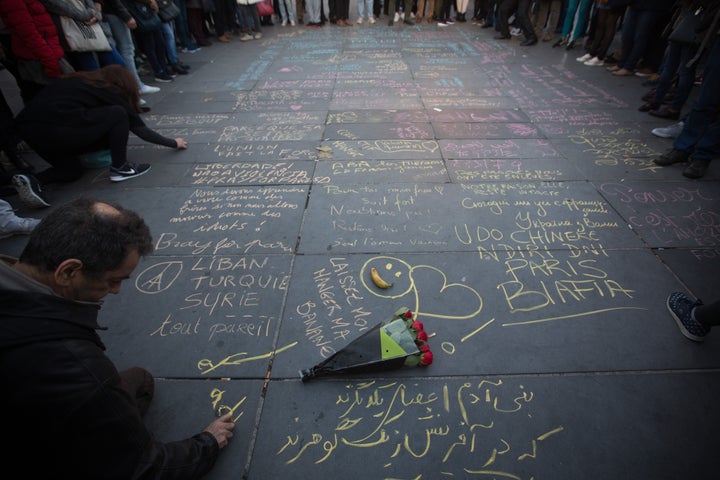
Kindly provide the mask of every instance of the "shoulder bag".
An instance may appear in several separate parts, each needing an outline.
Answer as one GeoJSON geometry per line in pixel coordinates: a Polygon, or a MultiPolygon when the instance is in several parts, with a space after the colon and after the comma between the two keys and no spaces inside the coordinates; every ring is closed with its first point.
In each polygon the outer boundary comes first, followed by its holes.
{"type": "Polygon", "coordinates": [[[271,1],[263,0],[257,3],[258,15],[262,17],[265,16],[269,16],[274,14],[274,9],[271,1]]]}
{"type": "Polygon", "coordinates": [[[678,19],[668,38],[668,40],[678,43],[685,44],[700,44],[700,39],[697,30],[700,25],[702,9],[701,8],[693,12],[689,11],[678,19]]]}
{"type": "MultiPolygon", "coordinates": [[[[82,21],[77,20],[61,15],[59,17],[63,35],[71,50],[76,52],[97,51],[110,51],[111,47],[100,23],[89,25],[82,21]]],[[[79,10],[84,11],[86,7],[75,0],[66,0],[67,3],[72,5],[79,10]]]]}
{"type": "Polygon", "coordinates": [[[169,22],[173,20],[178,17],[181,13],[179,7],[175,4],[173,0],[156,0],[159,8],[158,14],[163,22],[169,22]]]}
{"type": "Polygon", "coordinates": [[[149,6],[135,0],[128,0],[125,4],[126,8],[131,14],[135,20],[137,25],[137,29],[144,32],[154,31],[160,29],[162,25],[162,20],[149,6]]]}

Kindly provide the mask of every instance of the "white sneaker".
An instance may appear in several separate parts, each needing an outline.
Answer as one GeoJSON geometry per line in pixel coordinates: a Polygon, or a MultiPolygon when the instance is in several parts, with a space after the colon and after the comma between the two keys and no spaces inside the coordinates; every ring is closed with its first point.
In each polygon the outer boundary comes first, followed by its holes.
{"type": "Polygon", "coordinates": [[[11,210],[7,212],[3,212],[0,218],[0,238],[5,238],[19,234],[30,234],[40,221],[39,219],[18,217],[11,210]]]}
{"type": "Polygon", "coordinates": [[[586,62],[593,58],[593,56],[588,53],[587,53],[582,56],[577,58],[576,57],[576,61],[581,62],[581,63],[586,62]]]}
{"type": "Polygon", "coordinates": [[[287,21],[286,20],[282,20],[281,25],[281,26],[285,26],[287,25],[287,21]]]}
{"type": "Polygon", "coordinates": [[[678,136],[681,132],[684,126],[684,122],[682,121],[667,127],[659,127],[652,130],[651,133],[656,136],[663,138],[674,138],[678,136]]]}
{"type": "Polygon", "coordinates": [[[363,18],[361,17],[359,17],[356,22],[358,24],[362,24],[363,22],[363,18]]]}
{"type": "Polygon", "coordinates": [[[393,22],[398,22],[400,18],[400,16],[398,12],[395,12],[394,15],[393,22]]]}
{"type": "Polygon", "coordinates": [[[296,22],[291,20],[290,23],[291,26],[296,26],[296,22]]]}
{"type": "Polygon", "coordinates": [[[585,62],[584,61],[584,65],[589,66],[604,66],[604,61],[600,59],[597,57],[593,57],[593,58],[585,62]]]}
{"type": "Polygon", "coordinates": [[[151,86],[143,84],[140,88],[139,92],[141,95],[148,94],[156,93],[160,91],[160,87],[151,86]]]}
{"type": "Polygon", "coordinates": [[[370,24],[372,24],[376,23],[376,19],[373,17],[369,17],[369,19],[368,19],[370,24]]]}

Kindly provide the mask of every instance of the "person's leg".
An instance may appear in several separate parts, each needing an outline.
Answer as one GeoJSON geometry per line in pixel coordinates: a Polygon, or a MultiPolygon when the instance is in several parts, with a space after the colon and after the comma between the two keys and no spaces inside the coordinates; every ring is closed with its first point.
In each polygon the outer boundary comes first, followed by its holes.
{"type": "Polygon", "coordinates": [[[133,75],[136,79],[140,88],[141,92],[146,88],[138,73],[135,62],[135,44],[132,37],[132,33],[128,26],[116,15],[108,14],[105,17],[116,43],[116,48],[123,59],[126,67],[133,75]]]}
{"type": "Polygon", "coordinates": [[[588,15],[590,7],[592,4],[592,0],[580,0],[576,13],[570,38],[570,42],[575,42],[581,36],[585,33],[588,15]]]}
{"type": "MultiPolygon", "coordinates": [[[[638,63],[643,57],[649,43],[655,34],[653,33],[660,13],[652,11],[642,11],[638,13],[632,42],[633,43],[622,67],[633,72],[636,68],[638,63]]],[[[623,56],[626,48],[624,41],[623,43],[623,56]]]]}
{"type": "Polygon", "coordinates": [[[660,74],[659,80],[655,88],[655,92],[651,101],[655,108],[659,107],[665,96],[672,87],[672,83],[680,64],[682,47],[677,42],[668,42],[663,63],[660,74]]]}
{"type": "Polygon", "coordinates": [[[516,17],[519,26],[524,34],[528,45],[533,40],[537,40],[530,18],[530,8],[531,0],[520,0],[517,2],[516,17]]]}
{"type": "Polygon", "coordinates": [[[680,112],[685,104],[693,88],[696,74],[696,61],[689,66],[688,65],[697,52],[697,47],[692,45],[683,45],[681,49],[680,59],[678,71],[678,81],[674,93],[673,99],[669,106],[672,111],[680,112]]]}
{"type": "Polygon", "coordinates": [[[180,11],[180,13],[174,21],[178,41],[183,49],[189,52],[197,51],[198,47],[194,42],[190,34],[190,31],[188,25],[188,14],[186,6],[186,0],[173,0],[180,11]]]}
{"type": "Polygon", "coordinates": [[[606,16],[603,31],[601,35],[602,39],[599,43],[599,46],[595,56],[601,60],[604,60],[616,34],[616,27],[620,12],[618,9],[610,9],[606,11],[606,16]]]}
{"type": "Polygon", "coordinates": [[[518,0],[503,0],[498,6],[497,19],[496,28],[500,34],[499,37],[504,38],[510,38],[510,33],[508,21],[510,14],[517,8],[518,0]]]}
{"type": "Polygon", "coordinates": [[[70,52],[66,55],[75,70],[82,71],[93,71],[98,70],[100,66],[95,52],[70,52]]]}
{"type": "Polygon", "coordinates": [[[704,325],[710,328],[714,326],[720,325],[720,300],[707,305],[701,305],[696,307],[694,313],[695,318],[704,325]]]}
{"type": "Polygon", "coordinates": [[[125,66],[125,62],[124,60],[118,51],[117,48],[111,45],[111,50],[109,51],[97,52],[97,56],[98,62],[101,67],[109,65],[118,65],[125,66]]]}
{"type": "Polygon", "coordinates": [[[683,130],[674,142],[674,148],[682,151],[691,152],[706,133],[708,126],[715,122],[720,108],[720,88],[716,88],[720,83],[720,42],[716,41],[708,54],[705,65],[703,83],[697,98],[693,105],[692,109],[687,116],[683,130]]]}
{"type": "Polygon", "coordinates": [[[562,31],[562,38],[569,37],[574,23],[575,15],[579,5],[580,0],[569,0],[565,13],[562,31]]]}

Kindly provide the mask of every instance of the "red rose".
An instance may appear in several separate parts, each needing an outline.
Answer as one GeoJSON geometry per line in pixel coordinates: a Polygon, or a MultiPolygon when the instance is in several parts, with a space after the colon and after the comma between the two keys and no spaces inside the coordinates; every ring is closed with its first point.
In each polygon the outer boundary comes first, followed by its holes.
{"type": "Polygon", "coordinates": [[[419,365],[423,366],[427,366],[433,363],[433,356],[432,352],[428,351],[421,355],[419,365]]]}
{"type": "Polygon", "coordinates": [[[424,353],[431,352],[429,345],[425,344],[423,344],[418,347],[420,351],[424,353]]]}
{"type": "Polygon", "coordinates": [[[407,310],[403,315],[404,318],[408,319],[412,318],[412,314],[413,315],[411,310],[407,310]]]}
{"type": "Polygon", "coordinates": [[[429,341],[428,340],[428,336],[426,332],[424,331],[420,331],[418,332],[417,333],[417,339],[423,342],[429,341]]]}
{"type": "Polygon", "coordinates": [[[424,326],[422,322],[418,321],[415,321],[411,323],[413,329],[417,332],[423,331],[424,330],[424,326]]]}

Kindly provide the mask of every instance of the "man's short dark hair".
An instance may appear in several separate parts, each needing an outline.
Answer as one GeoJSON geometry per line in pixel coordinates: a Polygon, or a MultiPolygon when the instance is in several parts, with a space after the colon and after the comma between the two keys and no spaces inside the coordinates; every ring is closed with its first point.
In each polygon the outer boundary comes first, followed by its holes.
{"type": "Polygon", "coordinates": [[[57,208],[44,218],[33,231],[20,257],[20,261],[46,271],[54,271],[64,260],[75,258],[83,261],[83,271],[91,276],[99,276],[105,272],[118,269],[130,252],[136,250],[141,258],[153,252],[153,246],[150,231],[143,219],[134,211],[126,209],[120,205],[91,198],[79,198],[57,208]]]}

